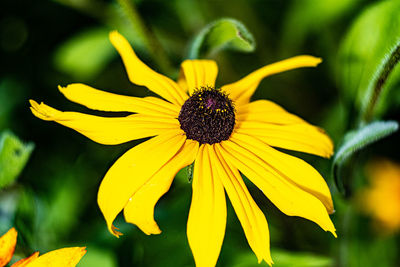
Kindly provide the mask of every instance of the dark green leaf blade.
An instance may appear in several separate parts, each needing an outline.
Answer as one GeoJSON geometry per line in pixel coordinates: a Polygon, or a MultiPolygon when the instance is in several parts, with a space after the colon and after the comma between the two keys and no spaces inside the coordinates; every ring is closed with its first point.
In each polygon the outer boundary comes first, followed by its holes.
{"type": "Polygon", "coordinates": [[[340,176],[340,170],[342,166],[354,153],[379,140],[397,131],[399,126],[398,122],[394,121],[375,121],[356,130],[347,133],[342,144],[336,153],[333,160],[332,169],[334,179],[339,191],[344,192],[343,184],[343,180],[340,176]]]}

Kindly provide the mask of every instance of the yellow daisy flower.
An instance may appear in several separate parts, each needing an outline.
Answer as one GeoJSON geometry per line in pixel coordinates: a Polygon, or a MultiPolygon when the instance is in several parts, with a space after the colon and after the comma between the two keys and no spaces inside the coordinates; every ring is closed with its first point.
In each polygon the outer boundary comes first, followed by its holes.
{"type": "MultiPolygon", "coordinates": [[[[14,263],[11,267],[75,267],[86,252],[85,247],[72,247],[68,248],[64,248],[52,251],[39,256],[39,252],[35,252],[30,256],[26,258],[20,260],[14,263]]],[[[15,228],[11,228],[7,233],[0,237],[0,267],[3,267],[7,265],[13,256],[17,240],[17,232],[15,228]]]]}
{"type": "Polygon", "coordinates": [[[197,266],[215,266],[224,238],[226,223],[226,192],[242,225],[249,244],[260,262],[264,260],[271,265],[268,225],[264,215],[252,198],[239,172],[249,178],[281,211],[290,216],[299,216],[317,223],[320,227],[336,236],[335,228],[328,215],[333,209],[331,194],[325,181],[315,169],[304,161],[271,148],[277,147],[310,153],[325,157],[332,156],[333,145],[329,137],[320,129],[289,113],[272,101],[260,100],[249,103],[250,98],[263,78],[270,75],[301,67],[313,67],[320,63],[321,59],[310,56],[298,56],[266,66],[235,82],[216,89],[215,82],[218,71],[217,64],[211,60],[187,60],[182,63],[180,77],[176,82],[152,70],[139,59],[126,39],[115,31],[110,34],[110,40],[121,56],[131,82],[146,87],[163,98],[149,97],[140,98],[118,95],[98,90],[83,84],[73,84],[58,88],[68,99],[91,109],[114,112],[122,111],[136,113],[125,117],[102,117],[73,112],[63,112],[31,100],[33,114],[43,120],[54,121],[77,131],[98,143],[112,145],[147,137],[154,137],[134,147],[119,158],[105,175],[98,192],[98,203],[111,233],[117,236],[121,235],[113,225],[113,221],[122,210],[126,221],[136,225],[146,234],[157,234],[162,233],[154,219],[154,208],[160,197],[168,191],[175,175],[182,168],[194,162],[192,199],[187,226],[188,240],[197,266]]]}

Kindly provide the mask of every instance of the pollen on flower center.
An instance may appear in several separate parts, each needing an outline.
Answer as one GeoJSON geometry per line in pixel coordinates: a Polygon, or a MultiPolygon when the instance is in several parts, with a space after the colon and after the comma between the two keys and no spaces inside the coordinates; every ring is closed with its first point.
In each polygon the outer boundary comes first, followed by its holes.
{"type": "Polygon", "coordinates": [[[193,94],[186,100],[181,109],[178,119],[180,123],[181,129],[185,131],[188,139],[196,140],[202,144],[214,144],[228,139],[232,133],[235,123],[235,110],[232,101],[225,92],[213,87],[202,87],[195,90],[193,94]]]}

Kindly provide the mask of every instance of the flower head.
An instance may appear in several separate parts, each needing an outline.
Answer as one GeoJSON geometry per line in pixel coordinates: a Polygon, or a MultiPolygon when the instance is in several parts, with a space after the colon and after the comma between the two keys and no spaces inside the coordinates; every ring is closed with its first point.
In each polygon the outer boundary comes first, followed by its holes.
{"type": "Polygon", "coordinates": [[[125,38],[116,32],[111,32],[110,40],[121,56],[131,82],[146,87],[164,99],[152,97],[138,98],[107,93],[82,84],[71,84],[60,90],[68,99],[92,109],[113,112],[122,111],[134,113],[125,117],[101,117],[74,112],[62,112],[31,100],[33,114],[44,120],[54,121],[71,128],[99,143],[110,145],[146,137],[154,137],[129,150],[116,161],[106,174],[99,188],[98,203],[111,233],[120,235],[112,222],[122,210],[126,221],[136,225],[146,234],[158,234],[162,232],[154,220],[154,208],[160,197],[168,191],[175,175],[182,168],[194,162],[192,199],[187,226],[188,239],[197,267],[214,266],[217,261],[225,234],[226,218],[226,192],[242,225],[249,244],[260,262],[272,263],[269,246],[269,232],[266,218],[249,193],[240,172],[253,182],[281,211],[290,216],[299,216],[315,222],[323,229],[335,235],[335,228],[328,215],[333,211],[331,194],[325,181],[318,172],[304,161],[271,148],[276,147],[309,153],[325,157],[332,156],[333,145],[329,137],[319,128],[286,111],[275,103],[264,99],[249,103],[250,98],[263,78],[273,74],[301,67],[313,67],[320,63],[321,59],[310,56],[298,56],[266,66],[233,83],[216,88],[215,83],[218,71],[217,64],[211,60],[186,60],[182,63],[180,77],[176,82],[152,70],[139,59],[125,38]]]}
{"type": "MultiPolygon", "coordinates": [[[[11,267],[21,267],[25,266],[30,267],[41,267],[45,266],[50,267],[75,267],[86,252],[85,247],[72,247],[70,248],[64,248],[52,251],[45,254],[39,256],[39,252],[35,252],[30,256],[26,258],[20,260],[14,263],[11,267]]],[[[13,227],[6,233],[0,237],[0,267],[2,267],[9,263],[14,253],[15,248],[17,240],[17,232],[13,227]]]]}
{"type": "Polygon", "coordinates": [[[370,186],[360,193],[359,198],[360,203],[362,203],[362,209],[376,220],[378,227],[383,230],[382,232],[391,233],[400,229],[400,165],[388,160],[381,160],[369,165],[368,172],[370,182],[370,186]]]}

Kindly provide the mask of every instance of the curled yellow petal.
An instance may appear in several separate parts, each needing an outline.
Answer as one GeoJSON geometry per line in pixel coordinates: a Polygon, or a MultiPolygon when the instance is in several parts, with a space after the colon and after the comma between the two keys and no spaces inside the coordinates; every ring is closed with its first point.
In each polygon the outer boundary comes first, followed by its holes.
{"type": "Polygon", "coordinates": [[[215,61],[211,60],[184,60],[181,65],[181,73],[180,82],[182,83],[181,79],[185,79],[187,88],[190,96],[194,90],[203,87],[214,87],[216,78],[218,73],[218,67],[215,61]]]}
{"type": "Polygon", "coordinates": [[[282,125],[277,125],[254,121],[245,121],[238,124],[236,131],[237,133],[246,134],[254,136],[271,146],[297,151],[304,152],[327,158],[331,157],[333,153],[333,144],[331,140],[321,128],[305,123],[300,124],[282,125]]]}
{"type": "Polygon", "coordinates": [[[125,220],[130,223],[137,225],[145,234],[159,234],[161,231],[154,219],[154,208],[158,200],[168,191],[175,176],[179,170],[193,162],[197,154],[198,146],[199,148],[198,142],[190,140],[186,140],[184,144],[178,153],[145,183],[129,200],[127,205],[125,206],[124,211],[125,220]]]}
{"type": "Polygon", "coordinates": [[[157,172],[175,156],[185,142],[185,138],[181,131],[172,131],[171,133],[160,135],[140,144],[133,148],[120,157],[107,172],[100,186],[98,194],[98,202],[100,209],[104,216],[109,230],[111,233],[118,237],[120,233],[118,233],[112,223],[121,210],[128,204],[129,199],[149,181],[153,175],[157,172]]]}
{"type": "Polygon", "coordinates": [[[270,170],[276,170],[283,177],[289,181],[294,183],[302,189],[310,193],[319,199],[325,206],[329,214],[333,212],[333,204],[330,191],[324,179],[311,165],[300,159],[276,150],[264,144],[256,138],[249,135],[237,133],[233,136],[232,141],[248,149],[266,162],[270,170]]]}
{"type": "Polygon", "coordinates": [[[69,248],[64,248],[52,251],[44,254],[40,256],[27,265],[31,267],[75,267],[79,262],[86,252],[86,247],[71,247],[69,248]]]}
{"type": "Polygon", "coordinates": [[[298,117],[288,112],[273,102],[264,100],[260,100],[242,106],[238,109],[236,132],[254,136],[271,146],[313,154],[328,158],[333,154],[333,142],[325,132],[320,128],[310,124],[298,117]]]}
{"type": "Polygon", "coordinates": [[[154,71],[141,61],[137,56],[127,40],[120,34],[116,31],[110,32],[110,41],[119,53],[123,61],[129,78],[131,82],[138,85],[145,86],[150,90],[159,95],[170,102],[178,105],[182,105],[188,96],[173,80],[154,71]]]}
{"type": "Polygon", "coordinates": [[[2,267],[6,265],[11,259],[14,253],[15,247],[17,240],[17,232],[15,228],[11,228],[7,233],[0,237],[0,267],[2,267]]]}
{"type": "Polygon", "coordinates": [[[37,117],[43,120],[54,121],[60,124],[73,129],[92,140],[101,144],[110,145],[119,144],[133,140],[157,135],[175,129],[179,129],[179,123],[177,119],[165,117],[157,117],[140,114],[135,114],[124,117],[103,117],[74,112],[63,112],[53,108],[43,103],[40,104],[30,99],[32,113],[37,117]]]}
{"type": "Polygon", "coordinates": [[[195,163],[194,168],[192,187],[193,191],[187,226],[187,232],[189,244],[194,256],[195,262],[197,267],[206,267],[215,266],[219,256],[225,233],[226,221],[226,203],[224,189],[220,179],[214,168],[212,167],[216,157],[210,145],[206,144],[200,147],[195,163]]]}
{"type": "Polygon", "coordinates": [[[216,168],[218,174],[233,206],[245,233],[247,239],[250,246],[256,255],[259,263],[263,260],[270,265],[273,263],[270,255],[269,232],[268,225],[265,216],[254,201],[237,169],[227,163],[224,159],[223,151],[219,144],[215,144],[215,148],[217,157],[213,167],[216,168]]]}
{"type": "Polygon", "coordinates": [[[146,97],[142,98],[115,94],[95,89],[84,84],[77,83],[71,84],[65,87],[58,86],[61,93],[69,100],[95,110],[118,112],[130,112],[143,114],[153,116],[165,116],[175,118],[178,116],[180,110],[178,106],[174,105],[159,98],[153,97],[146,97]]]}
{"type": "Polygon", "coordinates": [[[263,67],[253,72],[236,82],[229,84],[223,86],[222,89],[226,91],[235,102],[238,105],[245,104],[249,102],[251,96],[252,96],[259,84],[265,77],[282,72],[294,69],[306,67],[314,67],[323,61],[319,58],[307,55],[302,55],[280,61],[263,67]]]}
{"type": "Polygon", "coordinates": [[[285,215],[303,217],[316,223],[323,229],[330,232],[336,237],[336,231],[332,222],[329,217],[328,212],[331,208],[331,203],[330,194],[325,182],[313,168],[298,159],[296,160],[284,157],[280,154],[272,153],[271,148],[254,138],[248,137],[239,138],[240,134],[233,134],[230,140],[221,143],[225,155],[228,161],[238,167],[240,171],[250,179],[285,215]],[[251,144],[247,142],[242,142],[247,139],[251,139],[251,144]],[[289,159],[288,163],[284,162],[289,159]]]}

